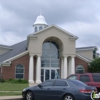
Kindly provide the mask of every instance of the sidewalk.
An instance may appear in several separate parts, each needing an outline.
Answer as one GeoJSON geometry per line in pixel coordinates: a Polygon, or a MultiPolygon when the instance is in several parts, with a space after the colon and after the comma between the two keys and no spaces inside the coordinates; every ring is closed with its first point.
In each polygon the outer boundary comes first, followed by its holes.
{"type": "Polygon", "coordinates": [[[22,96],[0,96],[0,100],[23,100],[22,96]]]}

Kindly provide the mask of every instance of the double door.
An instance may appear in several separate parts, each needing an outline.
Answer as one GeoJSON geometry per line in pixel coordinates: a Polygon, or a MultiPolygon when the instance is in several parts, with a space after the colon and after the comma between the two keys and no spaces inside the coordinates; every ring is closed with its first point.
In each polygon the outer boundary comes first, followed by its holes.
{"type": "Polygon", "coordinates": [[[58,68],[51,68],[53,69],[47,68],[42,68],[41,71],[41,80],[42,82],[47,80],[50,79],[55,79],[60,78],[60,69],[58,68]]]}

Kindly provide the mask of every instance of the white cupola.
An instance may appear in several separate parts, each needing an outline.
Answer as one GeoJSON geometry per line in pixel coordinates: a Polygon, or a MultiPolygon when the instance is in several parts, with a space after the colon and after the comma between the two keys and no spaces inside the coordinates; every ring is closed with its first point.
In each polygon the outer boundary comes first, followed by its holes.
{"type": "Polygon", "coordinates": [[[47,27],[48,25],[45,20],[44,16],[40,15],[36,18],[36,20],[34,24],[33,23],[34,29],[35,33],[36,32],[41,30],[47,27]]]}

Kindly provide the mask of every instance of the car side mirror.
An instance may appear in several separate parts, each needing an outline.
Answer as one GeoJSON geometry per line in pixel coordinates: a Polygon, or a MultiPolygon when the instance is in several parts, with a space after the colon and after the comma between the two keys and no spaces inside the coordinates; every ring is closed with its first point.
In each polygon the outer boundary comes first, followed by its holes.
{"type": "Polygon", "coordinates": [[[40,88],[44,87],[40,84],[37,86],[40,88]]]}

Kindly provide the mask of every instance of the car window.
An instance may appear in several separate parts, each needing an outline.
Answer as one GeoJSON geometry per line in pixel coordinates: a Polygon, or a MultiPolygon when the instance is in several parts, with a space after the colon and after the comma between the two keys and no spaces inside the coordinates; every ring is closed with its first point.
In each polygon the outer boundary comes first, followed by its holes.
{"type": "Polygon", "coordinates": [[[40,85],[45,86],[52,86],[54,82],[55,81],[47,81],[45,82],[44,82],[40,85]]]}
{"type": "Polygon", "coordinates": [[[70,76],[66,79],[77,80],[78,78],[78,76],[76,75],[72,75],[70,76]]]}
{"type": "Polygon", "coordinates": [[[90,79],[88,75],[80,75],[80,81],[85,82],[90,82],[90,79]]]}
{"type": "Polygon", "coordinates": [[[70,80],[68,81],[77,86],[86,86],[86,84],[78,80],[70,80]]]}
{"type": "Polygon", "coordinates": [[[95,82],[100,82],[100,75],[92,75],[94,83],[95,82]]]}
{"type": "Polygon", "coordinates": [[[62,80],[56,80],[54,86],[68,86],[67,82],[62,80]]]}

